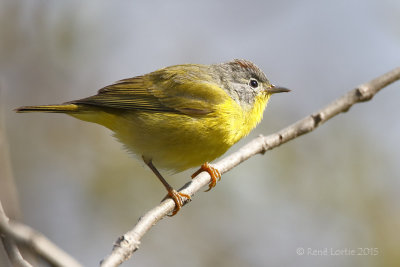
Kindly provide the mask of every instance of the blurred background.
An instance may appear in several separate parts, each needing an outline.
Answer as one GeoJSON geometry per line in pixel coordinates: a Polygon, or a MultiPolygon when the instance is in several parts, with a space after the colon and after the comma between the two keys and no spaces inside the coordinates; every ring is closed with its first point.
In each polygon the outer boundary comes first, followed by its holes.
{"type": "MultiPolygon", "coordinates": [[[[165,194],[165,190],[151,172],[127,153],[106,128],[59,114],[17,114],[12,110],[18,106],[59,103],[92,95],[100,88],[117,80],[142,74],[170,65],[185,63],[217,63],[239,58],[251,60],[263,69],[272,82],[293,89],[290,94],[274,95],[258,128],[230,150],[228,154],[258,135],[273,133],[322,107],[351,89],[400,65],[400,2],[395,0],[299,1],[150,1],[95,0],[88,1],[0,0],[0,117],[8,140],[9,156],[16,185],[23,221],[44,234],[86,266],[96,266],[102,258],[110,253],[114,240],[133,226],[143,213],[158,204],[165,194]]],[[[199,192],[177,216],[162,220],[143,238],[141,247],[124,266],[175,266],[182,264],[189,266],[400,266],[400,226],[400,131],[399,116],[400,82],[383,89],[372,101],[354,106],[349,112],[334,118],[314,132],[247,161],[223,176],[221,182],[208,193],[199,192]],[[330,250],[377,248],[379,255],[349,256],[332,256],[330,250]],[[329,250],[327,256],[309,256],[309,250],[329,250]],[[305,255],[298,255],[297,248],[305,249],[305,255]]],[[[166,179],[177,188],[187,182],[193,169],[166,179]]]]}

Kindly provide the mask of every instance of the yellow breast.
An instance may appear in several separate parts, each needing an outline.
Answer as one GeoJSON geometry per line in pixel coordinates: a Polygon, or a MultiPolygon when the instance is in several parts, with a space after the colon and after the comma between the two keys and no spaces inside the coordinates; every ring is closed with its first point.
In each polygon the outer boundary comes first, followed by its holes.
{"type": "Polygon", "coordinates": [[[98,111],[91,113],[71,115],[82,120],[98,123],[112,130],[116,138],[120,140],[130,151],[139,157],[144,156],[152,159],[154,164],[159,168],[180,172],[192,167],[198,166],[207,161],[211,161],[222,155],[234,144],[249,133],[260,121],[269,96],[262,96],[257,99],[254,106],[248,109],[243,109],[229,97],[215,108],[215,112],[204,115],[194,116],[164,112],[131,111],[115,114],[103,111],[98,111]]]}

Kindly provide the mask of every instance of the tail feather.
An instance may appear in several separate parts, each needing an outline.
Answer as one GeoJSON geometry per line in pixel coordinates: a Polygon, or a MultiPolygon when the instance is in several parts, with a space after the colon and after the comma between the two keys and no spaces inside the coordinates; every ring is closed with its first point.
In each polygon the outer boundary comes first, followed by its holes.
{"type": "Polygon", "coordinates": [[[15,109],[15,111],[19,113],[34,112],[39,112],[60,113],[72,113],[76,112],[80,110],[80,106],[79,106],[75,104],[62,104],[58,105],[50,105],[30,106],[25,106],[15,109]]]}

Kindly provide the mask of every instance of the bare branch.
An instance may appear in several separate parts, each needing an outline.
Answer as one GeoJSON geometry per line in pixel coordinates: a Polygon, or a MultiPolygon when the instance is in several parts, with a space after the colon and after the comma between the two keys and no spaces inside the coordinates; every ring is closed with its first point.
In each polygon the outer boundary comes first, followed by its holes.
{"type": "MultiPolygon", "coordinates": [[[[306,117],[276,133],[266,136],[260,136],[250,142],[234,153],[224,158],[215,164],[221,173],[225,173],[242,162],[255,155],[261,153],[261,154],[293,139],[304,134],[309,133],[328,120],[340,113],[348,111],[353,105],[357,103],[371,100],[373,96],[383,88],[400,79],[400,67],[387,73],[357,87],[331,103],[312,115],[306,117]]],[[[151,227],[173,210],[175,205],[173,199],[165,199],[164,201],[141,217],[133,229],[126,233],[118,239],[114,245],[112,253],[101,262],[101,267],[117,266],[129,259],[134,252],[139,248],[141,238],[149,231],[151,227]]],[[[204,186],[210,182],[210,177],[207,172],[203,172],[194,179],[183,186],[180,191],[185,194],[192,196],[204,186]]]]}
{"type": "Polygon", "coordinates": [[[13,242],[24,245],[32,249],[37,254],[54,266],[66,266],[77,267],[82,266],[78,262],[56,246],[53,243],[40,233],[23,224],[10,220],[8,218],[4,212],[0,202],[0,233],[2,233],[9,242],[6,246],[10,245],[16,258],[21,264],[21,266],[30,266],[28,263],[18,256],[19,253],[13,242]]]}
{"type": "MultiPolygon", "coordinates": [[[[18,248],[13,239],[10,238],[6,235],[1,235],[1,238],[3,242],[4,248],[13,266],[24,267],[31,267],[32,265],[28,263],[28,262],[24,260],[18,248]]],[[[0,201],[0,226],[4,223],[8,223],[9,219],[5,214],[2,205],[0,201]]]]}

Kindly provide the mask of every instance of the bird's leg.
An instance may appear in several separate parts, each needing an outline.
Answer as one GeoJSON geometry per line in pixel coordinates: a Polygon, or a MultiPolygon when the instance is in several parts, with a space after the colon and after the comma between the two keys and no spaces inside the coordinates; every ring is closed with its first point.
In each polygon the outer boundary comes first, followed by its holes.
{"type": "Polygon", "coordinates": [[[146,163],[146,164],[153,172],[162,183],[166,189],[168,193],[168,196],[172,198],[176,205],[174,210],[170,216],[174,216],[181,208],[183,204],[182,196],[188,199],[192,199],[189,195],[179,192],[173,189],[163,177],[153,164],[151,158],[150,160],[145,158],[146,157],[142,157],[144,162],[146,163]]]}
{"type": "Polygon", "coordinates": [[[221,178],[221,174],[220,171],[216,168],[212,166],[207,162],[206,162],[193,174],[191,175],[192,179],[196,177],[199,174],[204,171],[208,172],[211,178],[211,183],[210,181],[209,187],[205,192],[209,191],[210,190],[215,186],[218,178],[218,182],[221,178]]]}

